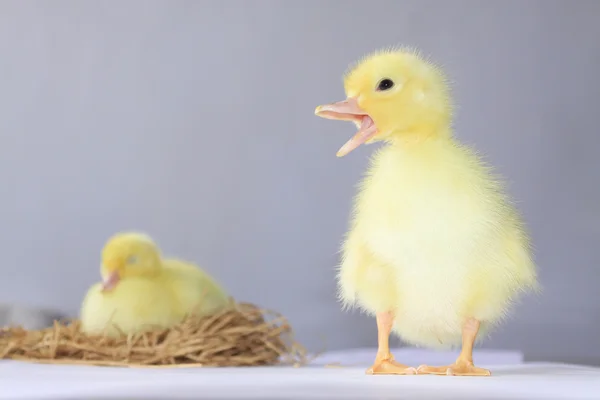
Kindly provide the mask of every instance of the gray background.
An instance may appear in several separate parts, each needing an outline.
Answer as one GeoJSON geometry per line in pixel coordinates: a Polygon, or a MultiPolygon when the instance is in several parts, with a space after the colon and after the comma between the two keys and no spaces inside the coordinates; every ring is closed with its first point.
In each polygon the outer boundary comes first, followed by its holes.
{"type": "Polygon", "coordinates": [[[529,297],[509,322],[485,346],[523,350],[531,360],[558,360],[600,364],[599,223],[600,202],[598,145],[600,33],[600,1],[262,1],[34,1],[1,1],[0,6],[0,178],[4,194],[0,197],[1,301],[55,308],[74,315],[88,285],[98,280],[99,252],[108,235],[123,229],[141,229],[154,236],[165,252],[197,261],[221,280],[236,298],[276,309],[289,317],[302,341],[314,350],[373,345],[376,341],[374,321],[358,314],[342,312],[335,300],[334,268],[338,246],[345,229],[354,187],[374,147],[365,147],[340,160],[334,156],[337,149],[353,132],[353,126],[319,119],[313,115],[315,105],[343,98],[341,76],[348,64],[371,50],[396,43],[417,46],[444,66],[452,80],[459,109],[456,120],[457,136],[481,149],[506,177],[532,231],[545,292],[538,298],[529,297]]]}

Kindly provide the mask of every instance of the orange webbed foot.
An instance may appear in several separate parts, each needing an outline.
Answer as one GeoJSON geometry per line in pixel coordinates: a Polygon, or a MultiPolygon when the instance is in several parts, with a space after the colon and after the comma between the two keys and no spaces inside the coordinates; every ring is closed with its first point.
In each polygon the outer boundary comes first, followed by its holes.
{"type": "Polygon", "coordinates": [[[372,366],[368,370],[367,368],[366,374],[373,375],[383,374],[392,375],[413,375],[417,374],[417,370],[413,367],[408,366],[395,361],[391,355],[383,358],[377,358],[372,366]]]}
{"type": "Polygon", "coordinates": [[[417,373],[420,374],[446,375],[453,376],[490,376],[491,372],[487,369],[481,368],[474,366],[472,362],[458,361],[450,366],[436,367],[422,365],[417,368],[417,373]]]}

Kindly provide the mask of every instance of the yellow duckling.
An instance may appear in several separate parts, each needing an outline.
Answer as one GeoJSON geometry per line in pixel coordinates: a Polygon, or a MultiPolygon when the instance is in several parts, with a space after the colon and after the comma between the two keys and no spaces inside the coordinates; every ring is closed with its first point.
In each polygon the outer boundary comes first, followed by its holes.
{"type": "Polygon", "coordinates": [[[80,315],[82,329],[89,334],[99,334],[116,335],[121,331],[127,334],[155,328],[168,328],[180,322],[188,315],[193,314],[202,316],[217,312],[229,304],[229,297],[222,287],[204,271],[192,264],[175,259],[162,259],[159,248],[148,235],[134,232],[117,233],[108,240],[102,251],[101,274],[104,282],[93,285],[88,291],[82,305],[80,315]]]}
{"type": "Polygon", "coordinates": [[[499,179],[474,151],[454,138],[451,123],[452,110],[449,91],[441,71],[414,52],[405,50],[385,50],[367,57],[349,70],[344,80],[347,100],[317,107],[315,113],[324,118],[353,121],[360,129],[338,152],[338,156],[344,156],[364,142],[384,141],[387,145],[376,152],[356,198],[352,221],[342,249],[342,258],[338,279],[341,300],[345,306],[358,306],[376,317],[378,332],[378,352],[368,374],[414,374],[489,375],[490,371],[473,365],[472,352],[475,341],[505,316],[513,302],[521,292],[537,288],[536,269],[531,257],[529,240],[520,217],[510,202],[499,179]],[[462,344],[462,350],[456,362],[445,367],[422,366],[416,369],[395,361],[389,349],[388,340],[392,331],[408,343],[433,348],[449,347],[462,344]]]}

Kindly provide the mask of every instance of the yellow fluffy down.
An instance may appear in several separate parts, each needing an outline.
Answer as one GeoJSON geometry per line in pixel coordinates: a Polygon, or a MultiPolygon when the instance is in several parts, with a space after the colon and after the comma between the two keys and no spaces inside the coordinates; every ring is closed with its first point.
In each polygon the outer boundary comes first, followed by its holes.
{"type": "Polygon", "coordinates": [[[396,316],[394,332],[409,343],[436,348],[448,347],[460,343],[463,321],[470,316],[481,321],[483,331],[503,317],[519,291],[536,285],[535,269],[529,254],[529,242],[515,211],[502,193],[502,188],[472,151],[445,138],[413,146],[405,144],[385,147],[376,154],[357,198],[353,224],[343,248],[343,261],[338,275],[342,300],[348,307],[357,304],[370,313],[392,310],[396,316]]]}
{"type": "Polygon", "coordinates": [[[508,199],[501,181],[472,149],[459,143],[453,136],[451,125],[452,106],[446,82],[441,70],[411,51],[393,49],[373,54],[361,61],[346,74],[344,83],[347,96],[357,98],[360,106],[373,120],[379,132],[372,141],[383,141],[387,144],[376,152],[356,198],[351,226],[342,248],[342,260],[338,276],[341,301],[348,307],[357,306],[371,314],[392,311],[396,315],[393,331],[409,344],[436,348],[446,348],[460,343],[463,324],[468,317],[481,321],[482,333],[501,320],[522,291],[537,288],[535,265],[532,260],[529,241],[518,213],[508,199]],[[376,90],[377,85],[384,77],[396,83],[389,91],[376,90]]]}
{"type": "Polygon", "coordinates": [[[121,332],[126,334],[161,328],[169,328],[179,323],[188,315],[205,316],[221,310],[230,305],[230,298],[223,288],[205,271],[193,264],[176,259],[162,259],[155,244],[149,240],[144,240],[141,236],[127,233],[116,235],[114,239],[107,244],[105,251],[107,260],[114,260],[117,253],[119,260],[136,257],[135,265],[118,264],[123,277],[112,291],[102,291],[102,283],[94,284],[88,291],[83,301],[80,313],[81,327],[84,332],[90,334],[106,334],[110,336],[118,336],[121,332]],[[157,260],[153,264],[145,260],[157,260]],[[144,254],[152,256],[144,259],[144,254]]]}

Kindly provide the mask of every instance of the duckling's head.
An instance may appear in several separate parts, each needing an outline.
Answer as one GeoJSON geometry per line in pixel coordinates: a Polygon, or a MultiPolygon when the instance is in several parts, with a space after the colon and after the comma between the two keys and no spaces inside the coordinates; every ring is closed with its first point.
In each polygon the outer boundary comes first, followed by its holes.
{"type": "Polygon", "coordinates": [[[353,121],[360,130],[338,152],[338,156],[344,156],[365,142],[372,142],[381,140],[392,141],[404,138],[410,135],[428,137],[448,132],[452,114],[448,87],[441,71],[414,51],[406,50],[383,50],[368,56],[349,69],[344,78],[344,86],[347,98],[346,100],[317,107],[314,114],[329,119],[353,121]]]}
{"type": "Polygon", "coordinates": [[[101,256],[102,260],[101,271],[103,282],[103,290],[108,291],[114,289],[121,280],[131,277],[151,277],[158,274],[162,266],[160,251],[158,247],[148,235],[142,233],[132,232],[118,233],[109,238],[104,247],[101,256]]]}

